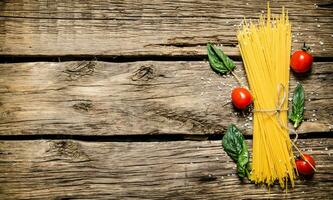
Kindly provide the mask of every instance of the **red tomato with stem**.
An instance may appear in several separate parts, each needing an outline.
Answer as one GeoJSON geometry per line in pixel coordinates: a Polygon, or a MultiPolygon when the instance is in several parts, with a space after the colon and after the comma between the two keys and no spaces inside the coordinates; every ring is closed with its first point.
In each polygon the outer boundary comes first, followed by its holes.
{"type": "Polygon", "coordinates": [[[239,109],[244,109],[250,105],[251,103],[252,105],[253,99],[251,94],[246,88],[240,87],[236,87],[238,88],[233,89],[231,95],[232,102],[235,107],[239,109]]]}
{"type": "Polygon", "coordinates": [[[315,162],[312,156],[311,156],[307,154],[303,154],[304,157],[302,157],[296,160],[296,166],[299,173],[300,174],[305,176],[309,176],[313,174],[315,170],[315,162]]]}
{"type": "Polygon", "coordinates": [[[291,57],[291,61],[290,65],[293,70],[294,71],[298,73],[302,73],[306,72],[310,70],[313,62],[313,56],[309,53],[308,52],[310,48],[305,45],[305,42],[302,50],[295,51],[292,55],[291,57]]]}

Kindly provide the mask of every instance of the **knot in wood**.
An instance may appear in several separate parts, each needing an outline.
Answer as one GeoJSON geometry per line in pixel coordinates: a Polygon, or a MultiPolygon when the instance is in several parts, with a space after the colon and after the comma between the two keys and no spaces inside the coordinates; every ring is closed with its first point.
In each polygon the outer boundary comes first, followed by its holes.
{"type": "Polygon", "coordinates": [[[131,78],[133,81],[137,81],[140,80],[147,81],[154,78],[154,70],[153,65],[147,65],[149,66],[144,65],[142,66],[137,70],[136,70],[131,78]]]}
{"type": "Polygon", "coordinates": [[[92,75],[95,69],[96,63],[91,61],[87,62],[88,61],[82,61],[84,62],[76,63],[64,71],[64,73],[68,74],[69,78],[72,80],[76,80],[84,76],[91,75],[92,75]]]}
{"type": "Polygon", "coordinates": [[[73,108],[76,110],[88,112],[89,111],[92,109],[93,105],[91,102],[79,102],[81,103],[77,103],[73,105],[73,108]]]}
{"type": "Polygon", "coordinates": [[[49,153],[53,152],[56,154],[53,156],[57,157],[61,157],[75,160],[79,160],[83,161],[85,160],[89,160],[89,157],[86,155],[81,146],[78,142],[70,141],[55,141],[50,143],[50,148],[48,151],[49,153]]]}

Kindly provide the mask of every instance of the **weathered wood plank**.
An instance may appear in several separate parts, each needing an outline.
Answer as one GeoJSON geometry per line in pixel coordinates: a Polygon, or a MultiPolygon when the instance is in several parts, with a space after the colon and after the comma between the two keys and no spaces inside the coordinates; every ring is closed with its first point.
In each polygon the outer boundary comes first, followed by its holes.
{"type": "MultiPolygon", "coordinates": [[[[58,56],[67,55],[84,55],[113,56],[126,55],[130,56],[151,55],[206,55],[205,45],[208,41],[225,45],[225,51],[230,55],[239,55],[235,34],[241,21],[244,17],[249,18],[257,18],[258,14],[266,9],[266,1],[257,0],[253,1],[198,1],[194,0],[184,1],[161,0],[157,1],[137,1],[133,0],[121,1],[105,1],[93,0],[84,2],[77,0],[70,1],[62,0],[49,2],[45,0],[37,1],[0,1],[0,55],[31,55],[35,56],[44,55],[58,56]]],[[[274,13],[279,13],[283,5],[288,9],[293,26],[293,45],[296,49],[300,47],[305,40],[312,48],[315,56],[333,56],[333,39],[332,35],[333,25],[333,9],[325,4],[330,1],[307,0],[295,1],[280,0],[271,2],[274,13]]]]}
{"type": "Polygon", "coordinates": [[[65,198],[94,199],[223,199],[264,199],[268,198],[277,199],[287,198],[300,199],[327,199],[333,196],[333,161],[332,157],[333,139],[299,140],[299,147],[312,154],[316,160],[317,172],[311,180],[297,180],[295,188],[291,189],[286,193],[277,187],[272,188],[270,192],[265,188],[257,187],[247,181],[241,181],[235,174],[235,164],[222,149],[220,141],[206,141],[144,142],[81,142],[69,140],[47,141],[0,141],[0,195],[5,199],[61,199],[65,198]]]}
{"type": "MultiPolygon", "coordinates": [[[[94,62],[34,63],[0,64],[0,134],[63,134],[86,135],[116,135],[139,134],[209,134],[222,132],[231,123],[235,123],[247,134],[251,134],[251,125],[250,116],[240,116],[232,107],[229,101],[229,95],[231,90],[236,84],[235,78],[228,76],[222,77],[211,70],[207,62],[160,62],[151,61],[147,62],[114,63],[94,62]]],[[[305,116],[306,122],[299,128],[300,132],[326,132],[332,130],[333,120],[332,116],[333,90],[333,83],[332,79],[333,63],[314,63],[312,72],[306,78],[302,77],[296,78],[304,85],[307,100],[305,116]]],[[[242,64],[237,62],[238,69],[235,71],[245,80],[242,64]]],[[[295,85],[295,78],[292,74],[291,81],[291,91],[295,85]]]]}

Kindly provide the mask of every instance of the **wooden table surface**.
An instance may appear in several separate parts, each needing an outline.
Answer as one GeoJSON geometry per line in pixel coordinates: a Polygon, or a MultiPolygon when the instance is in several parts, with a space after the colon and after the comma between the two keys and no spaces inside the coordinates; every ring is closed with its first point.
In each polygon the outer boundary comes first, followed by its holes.
{"type": "Polygon", "coordinates": [[[235,174],[236,165],[226,154],[221,146],[221,138],[228,125],[234,122],[243,132],[250,147],[252,146],[252,123],[250,114],[244,115],[235,111],[229,101],[229,94],[236,81],[230,76],[221,77],[211,70],[207,61],[206,42],[223,44],[223,50],[236,61],[237,73],[246,81],[236,39],[236,32],[242,19],[257,19],[260,13],[265,12],[267,2],[259,0],[221,1],[172,0],[140,1],[128,0],[124,1],[34,0],[5,0],[0,3],[0,199],[268,199],[329,199],[333,197],[333,140],[332,136],[333,122],[333,2],[324,0],[271,1],[272,12],[278,13],[284,5],[288,10],[293,32],[292,49],[300,48],[304,40],[309,44],[315,59],[311,73],[304,76],[291,75],[290,86],[291,92],[297,82],[301,82],[306,90],[305,120],[299,129],[298,145],[301,150],[313,155],[317,163],[317,172],[312,179],[298,179],[294,188],[283,191],[276,185],[270,189],[241,180],[235,174]]]}

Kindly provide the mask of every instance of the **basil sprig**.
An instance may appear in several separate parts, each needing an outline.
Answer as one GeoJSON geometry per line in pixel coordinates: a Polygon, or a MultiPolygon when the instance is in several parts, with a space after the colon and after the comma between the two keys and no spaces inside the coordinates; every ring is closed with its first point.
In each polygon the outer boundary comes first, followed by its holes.
{"type": "Polygon", "coordinates": [[[237,172],[240,177],[245,177],[246,175],[249,179],[251,169],[249,161],[249,154],[248,150],[247,145],[243,136],[239,129],[233,124],[231,124],[228,128],[222,140],[222,145],[224,149],[227,153],[237,164],[237,172]]]}
{"type": "Polygon", "coordinates": [[[236,66],[232,60],[226,55],[224,54],[222,50],[216,47],[210,43],[207,44],[208,57],[210,65],[213,70],[222,74],[225,74],[232,71],[236,66]]]}
{"type": "Polygon", "coordinates": [[[303,86],[299,83],[298,83],[294,91],[292,103],[292,109],[288,116],[289,120],[293,122],[294,124],[294,128],[296,128],[299,126],[303,119],[304,109],[304,103],[305,99],[304,90],[303,86]]]}

